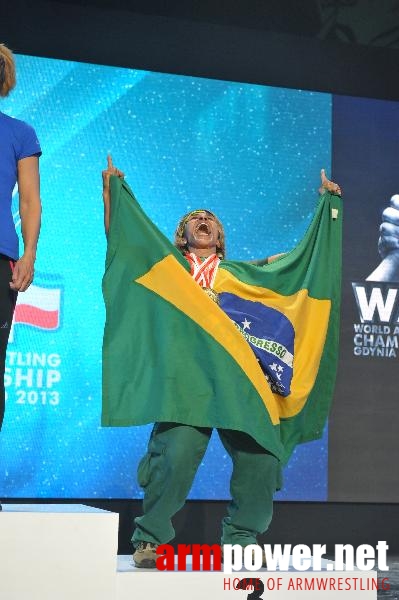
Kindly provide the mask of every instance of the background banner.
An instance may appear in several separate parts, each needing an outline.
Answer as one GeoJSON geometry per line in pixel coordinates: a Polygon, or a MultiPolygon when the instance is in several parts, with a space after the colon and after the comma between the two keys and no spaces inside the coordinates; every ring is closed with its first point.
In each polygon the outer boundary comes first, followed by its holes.
{"type": "Polygon", "coordinates": [[[399,459],[398,444],[399,416],[397,387],[399,351],[398,293],[399,289],[399,271],[389,267],[389,262],[396,259],[391,254],[383,261],[378,252],[379,229],[382,222],[382,213],[390,204],[391,197],[399,192],[397,161],[399,154],[399,103],[389,101],[333,96],[333,176],[343,185],[345,198],[344,245],[343,251],[342,322],[339,373],[330,427],[329,499],[377,502],[397,502],[399,490],[399,479],[392,476],[392,465],[399,459]]]}
{"type": "MultiPolygon", "coordinates": [[[[213,209],[225,225],[228,258],[247,260],[292,249],[302,237],[316,207],[320,168],[331,173],[331,137],[332,97],[328,94],[292,90],[24,56],[17,56],[18,87],[2,105],[2,111],[33,124],[42,145],[41,171],[43,210],[43,224],[34,284],[26,294],[20,294],[7,356],[6,373],[7,409],[0,441],[0,497],[91,498],[121,498],[140,497],[135,468],[146,447],[150,427],[130,428],[100,428],[101,350],[104,315],[101,288],[105,251],[101,189],[101,171],[106,165],[106,154],[111,151],[115,164],[126,173],[127,180],[148,215],[170,239],[181,215],[198,206],[213,209]]],[[[280,499],[321,500],[327,499],[327,432],[322,440],[299,447],[285,470],[285,484],[280,499]]],[[[223,448],[215,436],[199,471],[190,498],[227,499],[230,464],[223,448]]],[[[15,220],[19,230],[17,190],[14,199],[15,220]]]]}

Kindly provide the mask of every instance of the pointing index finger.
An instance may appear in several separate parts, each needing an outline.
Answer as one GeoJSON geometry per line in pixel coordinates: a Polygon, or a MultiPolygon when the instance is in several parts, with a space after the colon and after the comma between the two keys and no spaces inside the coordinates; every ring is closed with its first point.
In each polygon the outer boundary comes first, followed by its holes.
{"type": "Polygon", "coordinates": [[[113,167],[112,157],[109,153],[107,156],[107,159],[108,169],[112,169],[113,167]]]}

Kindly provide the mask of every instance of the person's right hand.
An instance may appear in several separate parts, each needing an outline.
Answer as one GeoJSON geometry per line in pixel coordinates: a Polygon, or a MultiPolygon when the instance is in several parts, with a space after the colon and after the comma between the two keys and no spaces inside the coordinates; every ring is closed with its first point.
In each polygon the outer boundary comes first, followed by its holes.
{"type": "Polygon", "coordinates": [[[110,177],[111,175],[115,175],[123,179],[125,174],[113,165],[112,158],[110,154],[108,154],[107,157],[107,169],[106,169],[102,171],[103,188],[104,192],[109,190],[109,185],[110,177]]]}
{"type": "Polygon", "coordinates": [[[381,257],[384,258],[391,252],[399,250],[399,195],[394,195],[390,200],[390,205],[382,212],[382,222],[380,228],[380,236],[378,242],[378,249],[381,257]]]}

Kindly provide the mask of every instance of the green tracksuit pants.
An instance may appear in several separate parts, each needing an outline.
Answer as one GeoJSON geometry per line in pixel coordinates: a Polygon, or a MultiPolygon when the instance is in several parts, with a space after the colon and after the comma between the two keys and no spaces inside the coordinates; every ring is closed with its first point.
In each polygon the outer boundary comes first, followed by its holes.
{"type": "MultiPolygon", "coordinates": [[[[155,425],[150,439],[147,452],[138,466],[138,482],[144,488],[143,515],[135,519],[136,528],[132,540],[135,545],[142,541],[163,544],[173,540],[175,533],[171,519],[184,504],[193,482],[197,470],[205,452],[213,429],[170,423],[160,423],[155,425]]],[[[267,530],[272,518],[274,493],[280,486],[280,465],[278,460],[259,445],[249,436],[241,432],[219,429],[218,433],[223,444],[232,459],[233,469],[230,483],[231,501],[228,508],[228,516],[223,519],[221,543],[246,545],[256,543],[256,535],[267,530]]]]}

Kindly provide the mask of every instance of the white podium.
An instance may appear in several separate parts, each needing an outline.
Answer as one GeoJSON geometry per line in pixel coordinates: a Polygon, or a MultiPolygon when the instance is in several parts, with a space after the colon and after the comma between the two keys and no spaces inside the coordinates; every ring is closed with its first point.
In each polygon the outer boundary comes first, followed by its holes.
{"type": "Polygon", "coordinates": [[[115,596],[118,532],[118,514],[81,505],[49,504],[37,505],[26,505],[4,504],[0,515],[0,600],[113,600],[115,596]]]}

